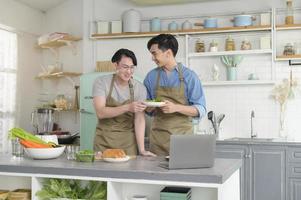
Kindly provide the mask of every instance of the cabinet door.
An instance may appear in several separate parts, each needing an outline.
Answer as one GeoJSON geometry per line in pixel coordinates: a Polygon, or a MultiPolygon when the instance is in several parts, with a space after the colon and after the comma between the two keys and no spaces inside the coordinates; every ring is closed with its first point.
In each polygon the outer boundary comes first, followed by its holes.
{"type": "Polygon", "coordinates": [[[251,150],[252,154],[252,164],[251,169],[252,167],[251,191],[251,200],[285,200],[285,149],[282,147],[256,146],[252,146],[250,150],[251,150]]]}
{"type": "Polygon", "coordinates": [[[289,199],[287,200],[300,200],[301,198],[301,179],[289,179],[289,199]]]}
{"type": "Polygon", "coordinates": [[[249,150],[248,145],[232,145],[218,144],[217,142],[216,151],[216,157],[221,158],[223,158],[242,159],[242,167],[240,171],[240,186],[241,200],[249,200],[249,193],[248,189],[250,184],[249,181],[249,170],[249,160],[248,156],[249,154],[249,150]]]}

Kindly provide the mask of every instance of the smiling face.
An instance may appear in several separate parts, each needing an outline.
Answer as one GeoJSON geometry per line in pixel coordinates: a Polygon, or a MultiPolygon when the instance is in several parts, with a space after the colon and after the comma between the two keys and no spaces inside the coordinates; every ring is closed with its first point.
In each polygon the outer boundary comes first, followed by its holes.
{"type": "Polygon", "coordinates": [[[159,67],[163,67],[164,66],[168,63],[169,63],[171,58],[173,58],[171,50],[169,49],[165,51],[162,50],[158,48],[158,44],[153,44],[149,50],[152,55],[152,59],[159,67]]]}
{"type": "Polygon", "coordinates": [[[125,83],[126,81],[126,83],[131,79],[134,72],[135,67],[136,67],[133,63],[132,59],[128,57],[124,56],[122,56],[121,60],[117,63],[118,62],[114,63],[116,67],[116,73],[119,80],[125,83]]]}

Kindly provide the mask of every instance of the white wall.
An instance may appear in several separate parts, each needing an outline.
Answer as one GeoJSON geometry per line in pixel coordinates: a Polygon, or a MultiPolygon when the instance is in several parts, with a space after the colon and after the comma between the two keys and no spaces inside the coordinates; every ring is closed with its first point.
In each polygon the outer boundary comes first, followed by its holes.
{"type": "MultiPolygon", "coordinates": [[[[246,137],[250,137],[250,116],[251,110],[255,110],[256,128],[259,137],[277,137],[279,126],[279,105],[273,100],[269,98],[270,92],[273,86],[259,85],[261,86],[230,86],[208,87],[204,87],[207,101],[207,110],[213,110],[217,113],[225,113],[226,117],[222,124],[223,132],[221,137],[234,137],[232,136],[246,137]]],[[[284,0],[255,0],[251,3],[243,0],[185,4],[165,6],[140,7],[126,1],[120,0],[105,1],[105,0],[84,1],[84,37],[89,37],[87,29],[89,22],[93,20],[120,20],[123,12],[128,9],[133,8],[139,10],[142,14],[144,19],[149,19],[153,17],[182,16],[180,15],[200,15],[230,12],[265,10],[275,7],[285,7],[284,0]]],[[[145,76],[146,73],[155,66],[146,48],[146,44],[149,38],[142,38],[136,39],[122,39],[91,41],[85,41],[84,45],[85,53],[82,57],[87,64],[84,70],[86,72],[93,71],[95,67],[94,63],[98,60],[108,60],[117,49],[123,47],[132,49],[136,53],[139,64],[137,72],[140,76],[145,76]]],[[[296,109],[300,105],[300,95],[297,95],[295,100],[290,102],[287,115],[289,122],[290,137],[297,139],[301,139],[297,132],[301,130],[300,120],[301,118],[301,112],[296,109]]],[[[276,62],[276,79],[288,78],[288,62],[276,62]]],[[[179,38],[180,46],[180,51],[177,57],[179,61],[184,61],[184,55],[183,38],[179,38]]],[[[204,129],[208,130],[210,126],[207,119],[203,119],[199,129],[204,129]]],[[[294,70],[294,76],[300,78],[301,69],[297,67],[294,70]]],[[[270,65],[270,61],[264,60],[259,64],[263,66],[270,65]]],[[[297,7],[301,7],[301,2],[296,0],[293,4],[297,7]]],[[[198,69],[194,68],[198,74],[198,69]]]]}
{"type": "Polygon", "coordinates": [[[17,29],[19,31],[21,31],[29,33],[41,34],[42,32],[42,27],[43,23],[44,15],[43,13],[39,11],[19,3],[13,0],[0,0],[0,23],[17,29]]]}
{"type": "Polygon", "coordinates": [[[17,31],[18,35],[18,63],[17,96],[17,125],[30,131],[31,129],[30,116],[32,109],[36,104],[37,94],[39,89],[37,82],[34,78],[37,74],[39,70],[39,66],[41,63],[41,52],[34,47],[36,43],[37,35],[42,32],[41,28],[44,21],[44,14],[41,12],[18,3],[12,0],[0,0],[0,24],[5,26],[11,30],[17,31]]]}
{"type": "MultiPolygon", "coordinates": [[[[82,26],[83,12],[83,0],[68,0],[56,7],[46,12],[45,19],[45,23],[43,26],[43,33],[61,32],[65,32],[70,34],[76,36],[82,37],[83,25],[82,26]]],[[[78,42],[74,43],[75,47],[69,46],[65,46],[58,49],[59,55],[59,59],[63,66],[63,70],[69,72],[83,72],[82,53],[82,41],[78,42]]],[[[53,80],[46,80],[42,81],[42,87],[41,92],[47,92],[50,100],[54,100],[58,94],[63,94],[67,97],[69,96],[73,101],[75,98],[75,91],[74,86],[71,82],[66,79],[58,79],[53,80]]],[[[64,130],[74,132],[79,130],[79,122],[78,113],[74,112],[58,112],[58,118],[59,126],[64,130]]],[[[43,64],[46,66],[55,64],[56,60],[54,54],[49,50],[43,50],[43,64]]],[[[79,85],[79,78],[72,78],[76,85],[79,85]]]]}

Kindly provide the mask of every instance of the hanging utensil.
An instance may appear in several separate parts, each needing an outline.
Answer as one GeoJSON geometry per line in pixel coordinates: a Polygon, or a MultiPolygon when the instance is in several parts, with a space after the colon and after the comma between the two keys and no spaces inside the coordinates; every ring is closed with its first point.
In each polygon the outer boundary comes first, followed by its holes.
{"type": "Polygon", "coordinates": [[[79,96],[79,87],[81,86],[76,86],[74,87],[75,89],[75,95],[74,106],[74,110],[79,110],[79,98],[78,100],[79,96]]]}
{"type": "Polygon", "coordinates": [[[215,132],[216,134],[216,119],[215,115],[213,111],[209,111],[207,115],[208,118],[211,122],[215,132]]]}
{"type": "Polygon", "coordinates": [[[292,99],[293,98],[295,97],[293,89],[293,83],[292,70],[292,66],[290,66],[290,71],[289,86],[289,91],[288,98],[292,99]]]}

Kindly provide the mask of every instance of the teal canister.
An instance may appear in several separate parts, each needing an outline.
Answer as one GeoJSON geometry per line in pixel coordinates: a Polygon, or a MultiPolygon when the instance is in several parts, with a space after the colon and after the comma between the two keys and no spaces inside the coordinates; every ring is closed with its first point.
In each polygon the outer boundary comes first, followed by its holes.
{"type": "Polygon", "coordinates": [[[151,32],[157,32],[161,31],[161,20],[159,18],[155,17],[156,18],[151,19],[150,24],[150,28],[151,32]]]}
{"type": "Polygon", "coordinates": [[[172,22],[168,24],[168,27],[169,31],[177,31],[178,29],[178,24],[174,21],[172,21],[172,22]]]}

